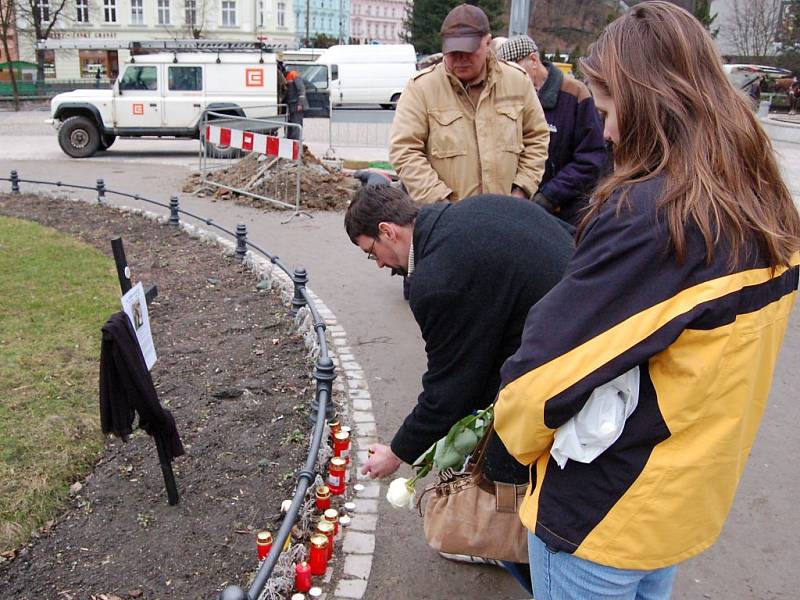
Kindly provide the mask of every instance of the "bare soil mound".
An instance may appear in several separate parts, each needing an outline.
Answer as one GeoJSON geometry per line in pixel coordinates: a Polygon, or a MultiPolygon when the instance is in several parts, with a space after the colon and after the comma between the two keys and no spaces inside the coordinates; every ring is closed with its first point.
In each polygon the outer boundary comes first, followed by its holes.
{"type": "MultiPolygon", "coordinates": [[[[265,528],[275,530],[281,500],[290,497],[295,473],[306,456],[307,410],[313,391],[301,338],[292,332],[291,319],[275,293],[260,291],[253,275],[215,247],[193,239],[171,227],[101,206],[32,196],[0,196],[0,214],[33,220],[80,238],[111,256],[110,238],[121,235],[134,280],[158,284],[159,294],[150,308],[151,323],[159,359],[152,372],[161,401],[174,415],[187,452],[173,464],[181,497],[178,506],[168,506],[153,440],[140,431],[127,443],[110,439],[93,472],[77,485],[68,506],[25,547],[0,560],[0,597],[21,600],[164,598],[189,599],[210,598],[230,583],[244,584],[256,566],[255,531],[265,528]]],[[[112,262],[108,277],[117,277],[112,262]]]]}
{"type": "MultiPolygon", "coordinates": [[[[237,189],[273,197],[276,185],[280,183],[280,198],[293,203],[297,164],[291,161],[272,159],[255,153],[251,153],[230,166],[210,173],[207,179],[237,189]]],[[[303,160],[300,166],[300,209],[305,210],[343,210],[347,207],[353,192],[360,184],[356,179],[322,163],[304,146],[303,160]]],[[[226,200],[232,200],[238,204],[276,210],[275,204],[218,187],[204,188],[202,179],[199,174],[192,174],[186,181],[183,188],[184,192],[226,200]]]]}

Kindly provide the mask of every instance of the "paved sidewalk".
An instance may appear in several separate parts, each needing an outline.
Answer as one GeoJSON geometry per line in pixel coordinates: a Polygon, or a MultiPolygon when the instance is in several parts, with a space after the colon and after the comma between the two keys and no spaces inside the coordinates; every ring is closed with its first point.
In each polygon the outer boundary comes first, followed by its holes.
{"type": "MultiPolygon", "coordinates": [[[[336,315],[347,334],[355,358],[363,367],[372,395],[379,436],[388,440],[415,402],[425,364],[424,350],[416,325],[401,295],[401,281],[376,268],[344,235],[341,214],[319,213],[313,219],[299,218],[281,226],[285,213],[268,213],[207,199],[183,198],[181,207],[211,218],[229,228],[245,222],[251,239],[292,265],[304,265],[310,273],[309,285],[336,315]]],[[[800,510],[796,499],[799,477],[793,459],[800,455],[800,438],[795,431],[800,415],[796,392],[800,385],[800,371],[796,367],[800,346],[800,316],[796,310],[779,364],[765,420],[744,475],[743,481],[720,541],[707,552],[680,567],[673,598],[761,599],[794,597],[800,585],[800,574],[794,564],[800,553],[800,510]]],[[[377,545],[365,598],[370,600],[524,598],[518,586],[497,568],[461,565],[441,559],[424,544],[419,516],[395,509],[378,500],[377,545]]],[[[44,162],[0,160],[0,170],[5,176],[13,167],[25,178],[57,179],[90,185],[103,176],[107,186],[166,201],[170,192],[179,190],[186,171],[183,167],[161,164],[145,173],[141,165],[109,160],[78,161],[63,159],[44,162]]],[[[800,144],[775,144],[795,199],[800,203],[800,144]]]]}

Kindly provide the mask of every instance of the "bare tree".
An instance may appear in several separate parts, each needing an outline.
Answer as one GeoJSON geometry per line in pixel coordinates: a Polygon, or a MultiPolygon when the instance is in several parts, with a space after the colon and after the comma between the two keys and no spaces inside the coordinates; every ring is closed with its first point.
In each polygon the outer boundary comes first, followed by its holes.
{"type": "MultiPolygon", "coordinates": [[[[16,5],[19,20],[22,26],[21,28],[34,42],[48,40],[55,26],[63,19],[66,7],[74,5],[68,0],[17,0],[16,5]]],[[[36,48],[37,74],[37,86],[41,87],[44,82],[44,70],[45,50],[36,48]]]]}
{"type": "Polygon", "coordinates": [[[774,53],[774,45],[778,38],[780,28],[781,0],[734,0],[731,13],[728,19],[728,37],[739,55],[746,56],[764,56],[774,53]]]}
{"type": "Polygon", "coordinates": [[[9,38],[14,32],[15,5],[14,0],[0,0],[0,38],[2,38],[3,50],[8,62],[11,80],[14,110],[19,111],[19,94],[16,80],[16,76],[12,63],[12,59],[9,46],[9,38]]]}
{"type": "Polygon", "coordinates": [[[211,17],[213,0],[184,0],[183,5],[184,5],[183,22],[184,23],[182,35],[190,37],[192,39],[202,39],[205,35],[205,30],[211,17]]]}

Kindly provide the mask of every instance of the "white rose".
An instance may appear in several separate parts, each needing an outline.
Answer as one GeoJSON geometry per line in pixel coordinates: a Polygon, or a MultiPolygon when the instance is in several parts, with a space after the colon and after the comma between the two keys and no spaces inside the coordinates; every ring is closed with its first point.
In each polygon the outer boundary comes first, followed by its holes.
{"type": "Polygon", "coordinates": [[[406,508],[413,511],[415,495],[413,487],[408,485],[408,479],[404,478],[397,478],[390,483],[386,496],[388,502],[397,508],[406,508]]]}

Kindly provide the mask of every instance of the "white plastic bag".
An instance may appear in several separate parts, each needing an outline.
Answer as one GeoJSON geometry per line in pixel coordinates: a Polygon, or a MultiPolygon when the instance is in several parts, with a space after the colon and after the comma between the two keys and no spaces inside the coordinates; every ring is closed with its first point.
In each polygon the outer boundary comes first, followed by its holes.
{"type": "Polygon", "coordinates": [[[569,459],[584,463],[590,463],[620,437],[627,419],[635,409],[638,403],[640,376],[639,367],[637,366],[606,384],[596,387],[589,399],[580,412],[556,430],[554,443],[550,453],[562,470],[569,459]]]}

